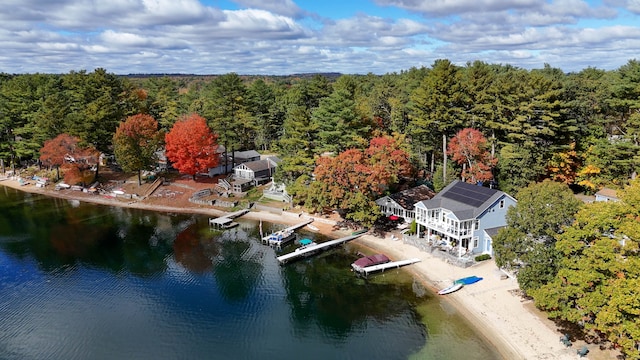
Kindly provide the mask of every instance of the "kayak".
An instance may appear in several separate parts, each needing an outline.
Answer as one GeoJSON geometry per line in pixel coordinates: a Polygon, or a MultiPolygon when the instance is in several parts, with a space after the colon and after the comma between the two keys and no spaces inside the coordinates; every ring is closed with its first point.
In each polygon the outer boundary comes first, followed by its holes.
{"type": "Polygon", "coordinates": [[[454,281],[454,283],[459,283],[464,285],[468,285],[473,284],[483,279],[482,277],[472,276],[468,276],[470,277],[461,278],[454,281]]]}
{"type": "Polygon", "coordinates": [[[461,283],[454,283],[454,284],[446,288],[442,289],[439,291],[438,292],[439,295],[444,295],[455,292],[456,291],[463,287],[463,284],[461,283]]]}

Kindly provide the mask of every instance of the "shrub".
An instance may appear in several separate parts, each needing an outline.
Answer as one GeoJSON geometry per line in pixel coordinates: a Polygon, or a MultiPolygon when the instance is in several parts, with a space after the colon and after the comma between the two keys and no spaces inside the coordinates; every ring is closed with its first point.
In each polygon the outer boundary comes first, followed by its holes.
{"type": "Polygon", "coordinates": [[[413,220],[410,225],[410,229],[409,231],[410,235],[413,235],[417,233],[417,224],[415,220],[413,220]]]}
{"type": "Polygon", "coordinates": [[[475,259],[476,262],[484,261],[492,258],[491,257],[489,254],[481,254],[483,255],[476,256],[475,259]]]}

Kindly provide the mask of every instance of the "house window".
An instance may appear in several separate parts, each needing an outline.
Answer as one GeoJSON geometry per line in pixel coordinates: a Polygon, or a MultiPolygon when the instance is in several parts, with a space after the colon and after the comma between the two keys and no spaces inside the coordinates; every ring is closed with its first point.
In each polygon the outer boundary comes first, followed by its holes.
{"type": "Polygon", "coordinates": [[[475,237],[473,237],[473,248],[477,248],[478,247],[479,239],[477,236],[475,237]]]}
{"type": "Polygon", "coordinates": [[[475,220],[475,230],[478,230],[479,228],[479,220],[475,220]]]}
{"type": "Polygon", "coordinates": [[[505,204],[505,200],[503,198],[501,201],[500,199],[499,208],[504,208],[505,204]]]}

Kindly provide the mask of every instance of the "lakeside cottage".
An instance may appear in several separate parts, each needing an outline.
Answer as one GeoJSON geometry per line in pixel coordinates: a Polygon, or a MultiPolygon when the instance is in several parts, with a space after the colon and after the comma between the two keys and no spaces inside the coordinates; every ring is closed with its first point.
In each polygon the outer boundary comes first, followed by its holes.
{"type": "Polygon", "coordinates": [[[234,167],[234,179],[244,179],[253,181],[254,185],[264,184],[270,181],[281,159],[274,157],[269,157],[264,159],[242,163],[234,167]]]}
{"type": "Polygon", "coordinates": [[[603,202],[612,201],[616,202],[621,200],[617,197],[617,193],[616,190],[608,188],[604,188],[595,193],[595,201],[598,202],[603,202]]]}
{"type": "Polygon", "coordinates": [[[376,203],[380,208],[382,214],[386,216],[394,215],[404,219],[406,223],[411,223],[415,218],[415,204],[421,201],[428,200],[432,198],[437,194],[426,185],[421,185],[416,187],[412,188],[377,199],[376,203]]]}
{"type": "Polygon", "coordinates": [[[209,169],[208,174],[209,177],[213,177],[217,175],[222,175],[226,174],[231,173],[236,165],[247,162],[252,161],[260,160],[260,155],[257,151],[253,150],[245,151],[236,151],[227,154],[225,159],[225,147],[222,145],[218,145],[217,152],[219,158],[218,162],[218,166],[209,169]]]}
{"type": "Polygon", "coordinates": [[[493,256],[492,239],[500,228],[506,226],[506,214],[509,207],[516,205],[516,200],[508,194],[498,190],[471,184],[457,180],[451,183],[431,199],[416,203],[415,210],[417,229],[418,234],[424,234],[427,242],[448,248],[459,257],[475,254],[488,254],[493,256]]]}

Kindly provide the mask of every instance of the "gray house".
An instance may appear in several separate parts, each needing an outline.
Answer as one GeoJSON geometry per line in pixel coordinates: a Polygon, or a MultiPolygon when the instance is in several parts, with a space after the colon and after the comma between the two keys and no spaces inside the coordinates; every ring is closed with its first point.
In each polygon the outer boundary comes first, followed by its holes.
{"type": "Polygon", "coordinates": [[[238,180],[242,179],[249,180],[255,185],[263,184],[269,182],[274,174],[280,159],[274,157],[270,157],[262,160],[251,161],[243,163],[234,167],[234,179],[238,180]]]}
{"type": "Polygon", "coordinates": [[[426,241],[451,247],[459,257],[469,254],[479,254],[483,253],[493,255],[492,238],[500,228],[506,226],[506,215],[508,207],[516,205],[516,199],[501,191],[467,183],[456,180],[450,184],[429,200],[418,202],[415,206],[416,219],[418,234],[424,234],[426,241]]]}
{"type": "Polygon", "coordinates": [[[409,189],[380,198],[376,200],[376,204],[380,207],[381,213],[386,216],[395,215],[402,218],[409,223],[415,219],[415,210],[414,206],[418,202],[431,199],[437,194],[426,185],[421,185],[416,187],[409,189]]]}

